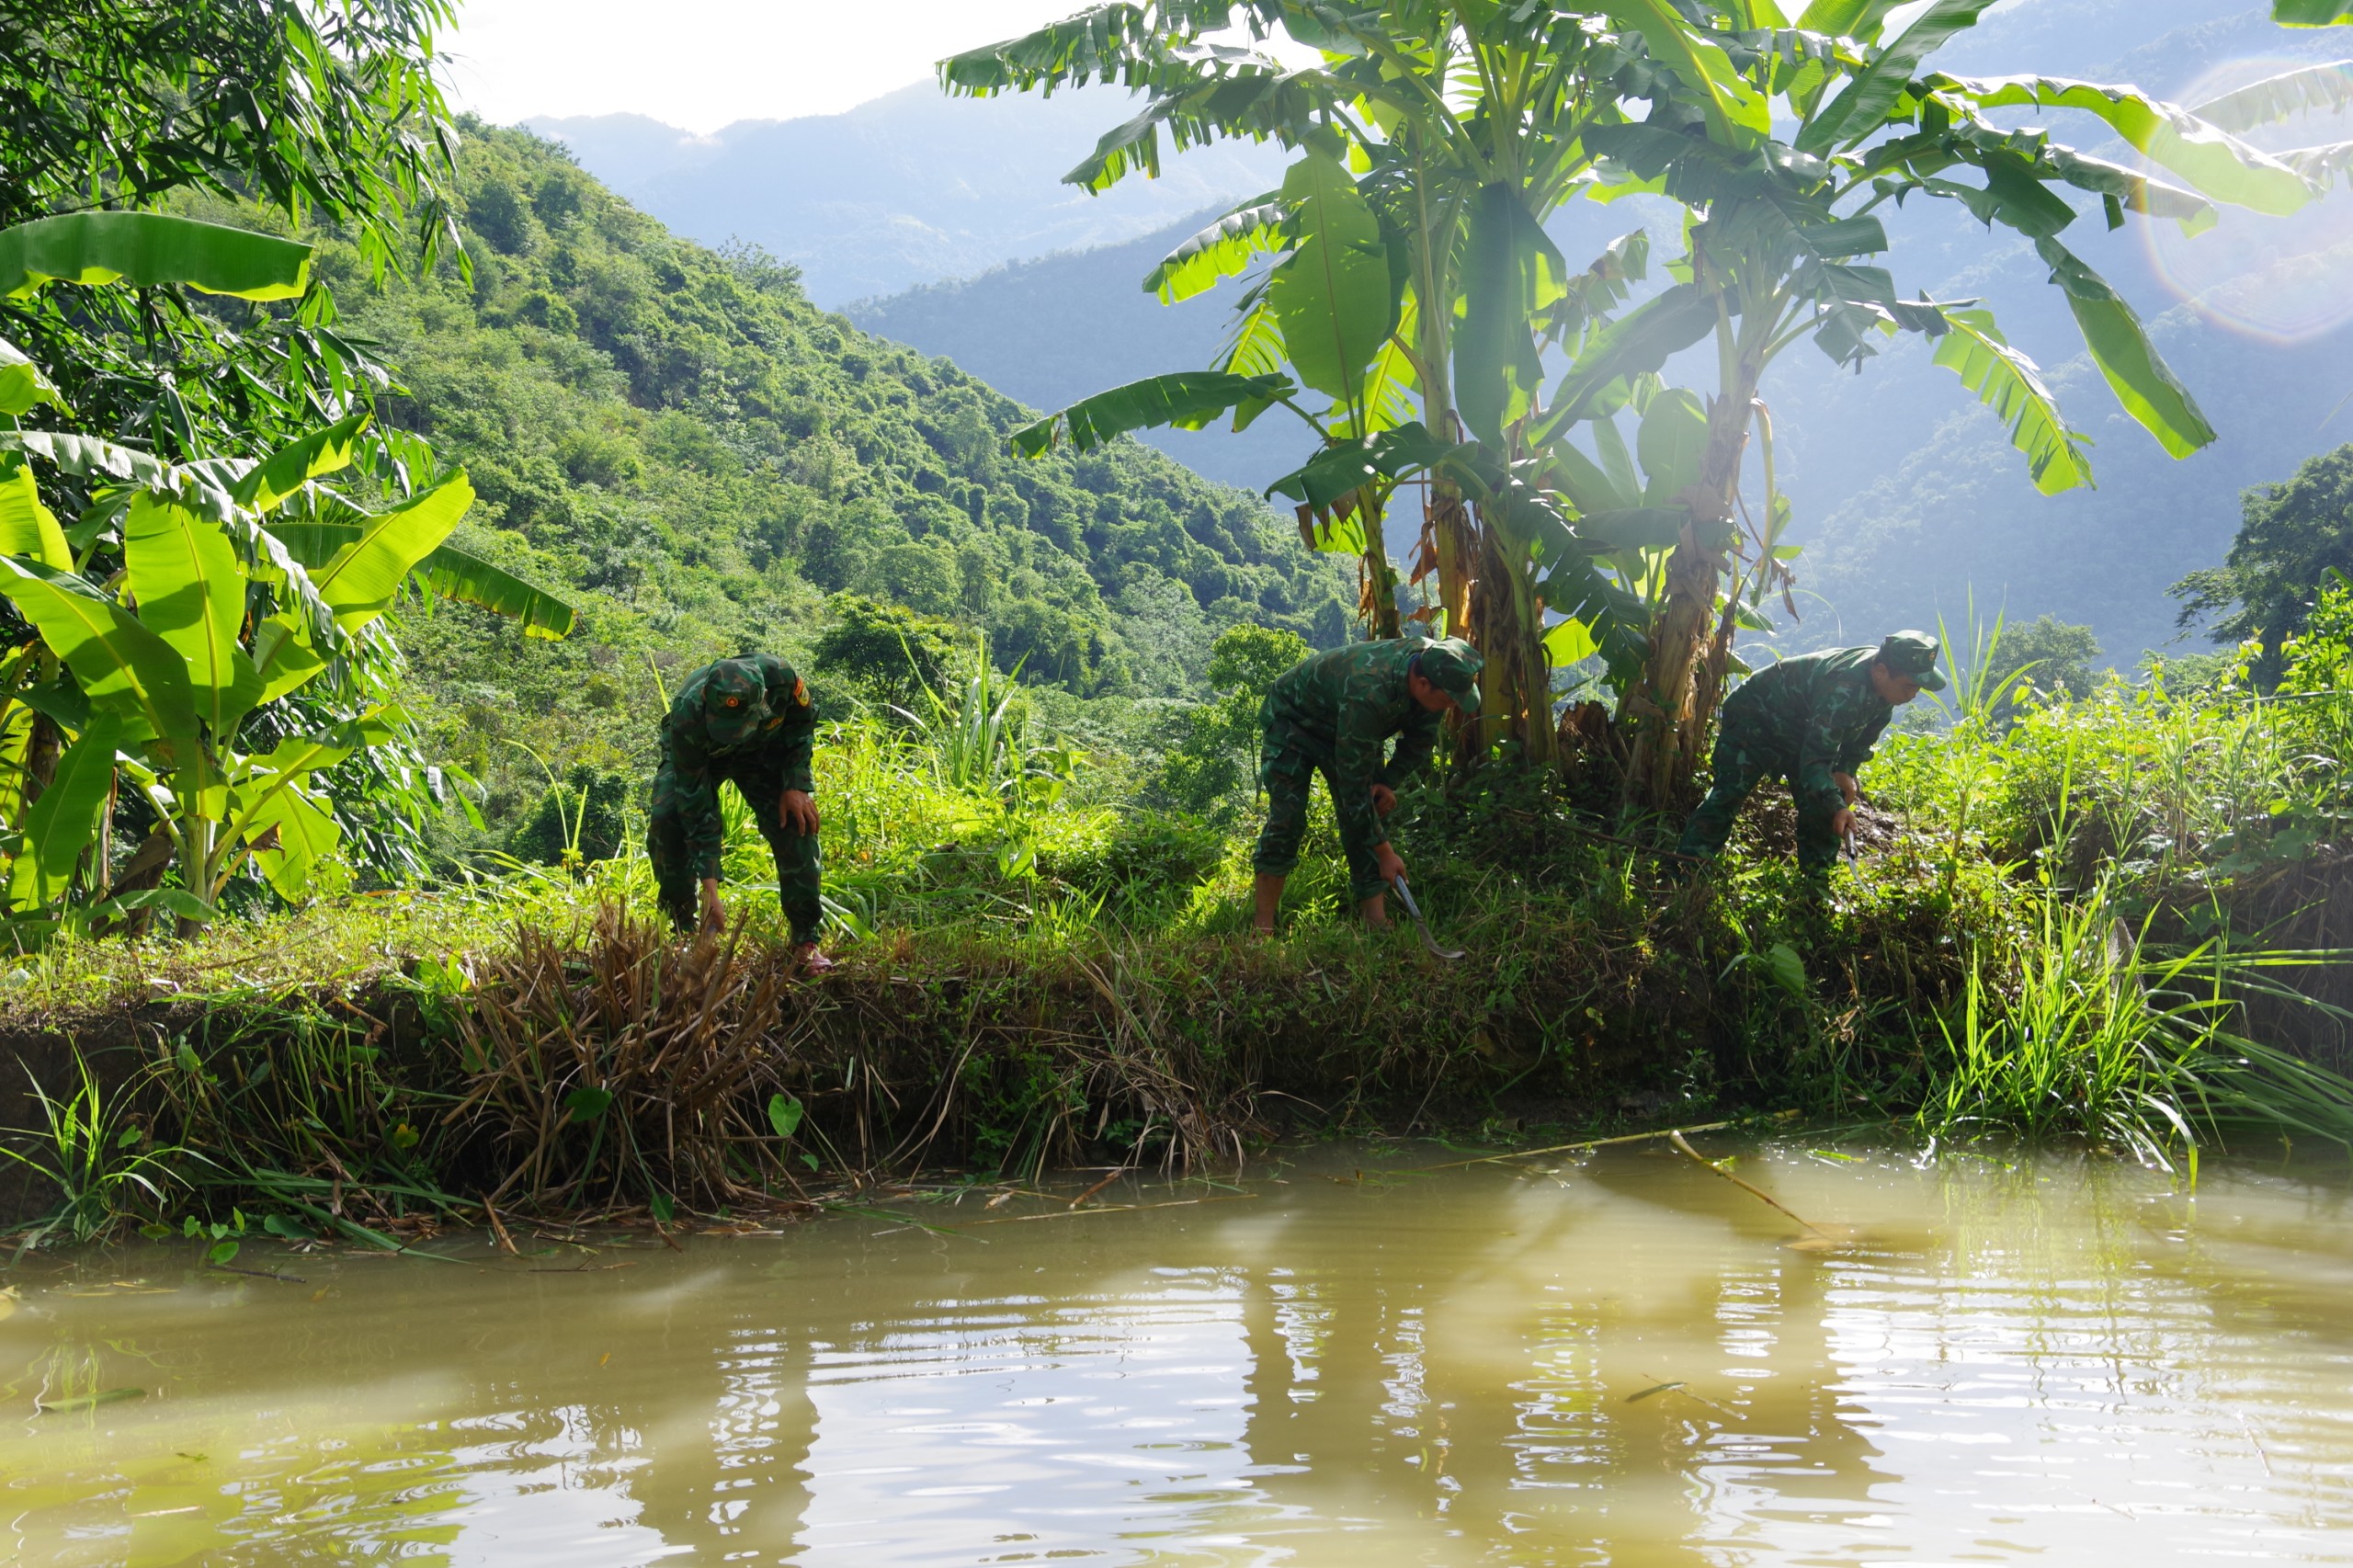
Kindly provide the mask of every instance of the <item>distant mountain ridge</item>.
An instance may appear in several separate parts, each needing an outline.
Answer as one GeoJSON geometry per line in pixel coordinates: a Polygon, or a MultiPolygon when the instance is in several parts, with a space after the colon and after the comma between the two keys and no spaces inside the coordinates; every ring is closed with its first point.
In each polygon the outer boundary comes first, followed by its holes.
{"type": "Polygon", "coordinates": [[[700,138],[638,115],[529,119],[524,127],[567,146],[585,169],[674,231],[712,246],[745,241],[799,267],[809,297],[824,309],[948,278],[972,275],[1010,258],[1123,242],[1192,212],[1267,189],[1280,176],[1279,150],[1228,143],[1169,159],[1159,180],[1132,180],[1098,198],[1059,182],[1091,150],[1101,132],[1131,113],[1125,93],[1105,87],[1040,97],[949,100],[930,84],[916,84],[837,115],[735,123],[700,138]]]}

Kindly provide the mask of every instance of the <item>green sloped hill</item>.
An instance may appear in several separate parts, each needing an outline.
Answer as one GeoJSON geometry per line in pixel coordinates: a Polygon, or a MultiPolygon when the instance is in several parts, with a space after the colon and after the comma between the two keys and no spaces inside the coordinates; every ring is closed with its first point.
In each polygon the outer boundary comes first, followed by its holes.
{"type": "Polygon", "coordinates": [[[1186,694],[1200,662],[1170,643],[1172,623],[1198,639],[1242,619],[1290,629],[1325,645],[1345,636],[1355,585],[1341,563],[1307,553],[1290,526],[1248,493],[1217,485],[1132,441],[1082,458],[1016,459],[1006,438],[1030,413],[949,363],[869,335],[808,302],[792,270],[756,255],[718,253],[674,235],[606,190],[559,150],[523,132],[472,125],[460,166],[472,280],[449,266],[426,280],[371,284],[355,251],[331,241],[321,257],[352,335],[370,340],[406,393],[382,400],[384,417],[428,435],[445,460],[466,465],[482,495],[462,541],[578,602],[583,625],[566,642],[524,642],[509,626],[460,608],[412,615],[403,638],[413,663],[411,693],[455,761],[526,784],[514,769],[526,745],[554,761],[617,762],[644,749],[662,677],[745,646],[803,650],[822,627],[825,596],[842,590],[905,605],[985,631],[995,663],[1083,696],[1186,694]]]}

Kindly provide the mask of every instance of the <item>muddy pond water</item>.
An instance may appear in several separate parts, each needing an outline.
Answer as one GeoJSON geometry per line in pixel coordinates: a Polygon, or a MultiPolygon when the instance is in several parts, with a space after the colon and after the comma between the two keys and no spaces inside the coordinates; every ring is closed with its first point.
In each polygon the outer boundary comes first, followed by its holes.
{"type": "Polygon", "coordinates": [[[143,1245],[19,1265],[0,1323],[0,1562],[32,1564],[366,1562],[586,1565],[689,1561],[829,1564],[1816,1564],[2353,1560],[2353,1214],[2344,1166],[2207,1168],[2198,1187],[2098,1158],[1939,1158],[1786,1144],[1746,1147],[1735,1168],[1844,1244],[1795,1249],[1805,1232],[1709,1172],[1656,1147],[1400,1176],[1450,1155],[1433,1147],[1306,1151],[1222,1187],[1115,1183],[1072,1214],[1065,1199],[891,1201],[764,1235],[553,1248],[510,1259],[472,1235],[440,1239],[441,1260],[245,1248],[237,1263],[299,1280],[207,1272],[186,1245],[143,1245]]]}

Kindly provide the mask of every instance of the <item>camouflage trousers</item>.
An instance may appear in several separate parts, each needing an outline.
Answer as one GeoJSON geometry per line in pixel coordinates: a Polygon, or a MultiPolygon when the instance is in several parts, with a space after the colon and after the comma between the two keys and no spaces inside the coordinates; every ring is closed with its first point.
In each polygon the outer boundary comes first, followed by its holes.
{"type": "MultiPolygon", "coordinates": [[[[779,809],[783,782],[779,767],[757,755],[712,762],[714,790],[722,780],[733,782],[773,854],[781,906],[795,943],[815,940],[824,917],[820,897],[822,864],[817,835],[801,834],[783,822],[779,809]]],[[[657,884],[660,904],[679,930],[692,929],[699,918],[697,864],[685,814],[678,809],[672,766],[666,753],[656,774],[646,846],[657,884]]]]}
{"type": "MultiPolygon", "coordinates": [[[[1795,795],[1794,768],[1783,751],[1761,743],[1746,727],[1733,722],[1722,726],[1714,750],[1711,791],[1688,822],[1678,846],[1685,855],[1711,858],[1722,850],[1743,804],[1760,783],[1771,778],[1788,779],[1795,795]]],[[[1841,846],[1829,812],[1801,800],[1797,800],[1797,853],[1800,869],[1824,872],[1836,863],[1841,846]]]]}
{"type": "MultiPolygon", "coordinates": [[[[1330,763],[1305,752],[1284,746],[1270,738],[1262,748],[1259,781],[1268,799],[1268,812],[1251,861],[1255,873],[1288,876],[1297,866],[1306,828],[1312,782],[1316,772],[1323,772],[1327,790],[1337,790],[1330,763]]],[[[1352,897],[1358,904],[1386,891],[1370,846],[1354,842],[1343,829],[1343,847],[1349,869],[1352,897]]]]}

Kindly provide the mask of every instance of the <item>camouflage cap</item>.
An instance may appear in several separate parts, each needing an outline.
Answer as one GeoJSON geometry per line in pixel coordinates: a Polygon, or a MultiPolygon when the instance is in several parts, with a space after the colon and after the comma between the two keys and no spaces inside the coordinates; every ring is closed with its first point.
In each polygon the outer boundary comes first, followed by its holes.
{"type": "Polygon", "coordinates": [[[1878,656],[1893,672],[1914,681],[1924,690],[1939,691],[1945,689],[1948,681],[1936,668],[1940,653],[1940,645],[1937,638],[1915,630],[1904,630],[1889,635],[1881,645],[1878,656]]]}
{"type": "Polygon", "coordinates": [[[1450,637],[1427,643],[1415,658],[1414,669],[1456,700],[1465,716],[1477,716],[1481,700],[1476,678],[1483,665],[1483,656],[1462,639],[1450,637]]]}
{"type": "Polygon", "coordinates": [[[757,665],[747,659],[728,659],[712,664],[704,680],[703,700],[706,729],[712,741],[723,745],[738,744],[755,735],[769,717],[765,677],[757,665]]]}

